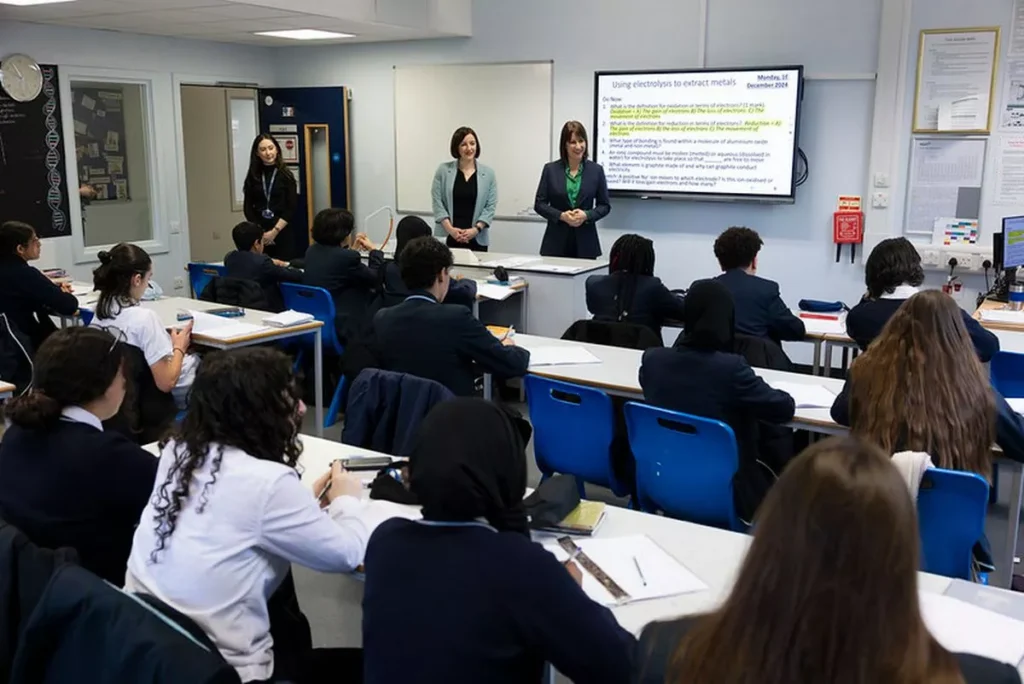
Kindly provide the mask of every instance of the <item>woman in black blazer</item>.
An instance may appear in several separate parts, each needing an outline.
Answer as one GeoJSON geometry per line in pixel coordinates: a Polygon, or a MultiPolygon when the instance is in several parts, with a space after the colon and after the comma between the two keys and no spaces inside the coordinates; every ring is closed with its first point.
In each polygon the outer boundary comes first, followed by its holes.
{"type": "Polygon", "coordinates": [[[0,517],[19,528],[36,544],[51,549],[71,547],[77,550],[82,566],[119,587],[123,584],[134,531],[153,488],[159,460],[118,432],[104,430],[102,423],[117,414],[125,396],[126,380],[123,371],[129,347],[106,331],[93,327],[69,327],[56,332],[41,346],[35,358],[32,390],[7,402],[3,411],[11,424],[0,444],[0,517]]]}
{"type": "Polygon", "coordinates": [[[917,682],[979,684],[1020,684],[1020,677],[1013,666],[977,656],[947,652],[928,631],[921,614],[918,589],[919,537],[915,506],[905,482],[885,452],[867,442],[848,437],[820,441],[793,461],[768,496],[758,516],[752,542],[727,601],[713,613],[649,624],[642,633],[634,660],[633,683],[782,684],[871,684],[885,682],[917,682]]]}
{"type": "Polygon", "coordinates": [[[34,230],[30,225],[17,221],[9,221],[0,226],[0,313],[6,314],[10,322],[31,341],[33,348],[37,349],[56,328],[49,316],[53,314],[68,316],[74,315],[78,309],[78,300],[71,292],[71,285],[57,285],[27,262],[40,258],[41,243],[34,230]]]}
{"type": "Polygon", "coordinates": [[[246,220],[261,226],[264,231],[265,252],[273,258],[288,261],[296,257],[296,237],[292,235],[292,231],[284,232],[294,216],[297,204],[297,181],[283,160],[277,139],[269,133],[256,136],[252,146],[249,171],[243,183],[243,207],[246,220]]]}
{"type": "Polygon", "coordinates": [[[587,161],[588,140],[586,130],[579,121],[569,121],[562,128],[559,146],[561,159],[545,164],[537,191],[534,210],[548,222],[540,250],[542,256],[597,259],[602,253],[595,223],[609,214],[611,209],[606,178],[602,167],[595,162],[587,161]]]}

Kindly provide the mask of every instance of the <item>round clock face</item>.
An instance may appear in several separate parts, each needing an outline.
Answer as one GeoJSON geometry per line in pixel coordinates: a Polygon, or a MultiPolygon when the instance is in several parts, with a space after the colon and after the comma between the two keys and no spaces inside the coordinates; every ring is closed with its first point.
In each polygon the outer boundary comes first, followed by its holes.
{"type": "Polygon", "coordinates": [[[20,54],[15,54],[4,58],[0,65],[0,83],[9,96],[16,101],[25,102],[33,100],[40,94],[43,84],[43,74],[38,64],[30,57],[20,54]]]}

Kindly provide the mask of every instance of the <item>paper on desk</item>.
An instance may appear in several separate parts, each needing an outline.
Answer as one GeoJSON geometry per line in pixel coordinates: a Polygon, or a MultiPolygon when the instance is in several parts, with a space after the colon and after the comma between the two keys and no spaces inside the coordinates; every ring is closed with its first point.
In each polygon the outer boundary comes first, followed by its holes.
{"type": "Polygon", "coordinates": [[[1016,311],[1005,309],[981,309],[980,316],[983,321],[1007,323],[1024,324],[1024,310],[1020,311],[1016,311]]]}
{"type": "Polygon", "coordinates": [[[847,335],[845,317],[845,315],[837,319],[827,318],[829,319],[809,317],[801,315],[800,317],[805,326],[806,333],[811,335],[818,334],[847,335]]]}
{"type": "Polygon", "coordinates": [[[77,297],[84,297],[95,294],[97,297],[99,293],[94,291],[94,286],[89,284],[76,282],[72,284],[72,293],[77,297]]]}
{"type": "Polygon", "coordinates": [[[1011,407],[1013,411],[1019,414],[1024,415],[1024,398],[1006,398],[1007,403],[1011,407]]]}
{"type": "Polygon", "coordinates": [[[797,408],[831,408],[836,398],[834,394],[822,386],[814,384],[805,384],[782,381],[768,383],[775,389],[783,391],[793,397],[797,408]]]}
{"type": "Polygon", "coordinates": [[[600,359],[583,347],[574,345],[561,345],[557,346],[530,347],[530,367],[542,366],[601,363],[600,359]]]}
{"type": "Polygon", "coordinates": [[[987,657],[1016,666],[1024,659],[1024,623],[951,597],[920,591],[921,614],[927,627],[938,642],[949,651],[970,653],[987,657]]]}
{"type": "MultiPolygon", "coordinates": [[[[645,600],[701,591],[709,589],[705,583],[645,535],[635,535],[626,537],[577,539],[573,540],[589,558],[615,581],[630,597],[629,602],[645,600]],[[642,572],[643,580],[637,569],[638,564],[642,572]]],[[[583,590],[593,600],[607,607],[618,603],[597,579],[583,568],[583,590]]],[[[569,558],[569,554],[554,541],[544,542],[544,547],[563,562],[569,558]]]]}
{"type": "Polygon", "coordinates": [[[268,330],[268,326],[259,326],[199,311],[190,310],[188,313],[192,316],[193,323],[192,334],[218,340],[227,340],[250,335],[268,330]]]}
{"type": "Polygon", "coordinates": [[[515,290],[508,286],[498,285],[477,280],[477,295],[492,300],[503,301],[511,296],[515,290]]]}
{"type": "Polygon", "coordinates": [[[480,264],[480,259],[473,251],[467,248],[451,248],[454,263],[469,264],[476,265],[480,264]]]}
{"type": "Polygon", "coordinates": [[[516,268],[540,262],[542,258],[538,257],[521,256],[519,257],[511,257],[484,262],[480,265],[493,268],[500,266],[507,268],[516,268]]]}

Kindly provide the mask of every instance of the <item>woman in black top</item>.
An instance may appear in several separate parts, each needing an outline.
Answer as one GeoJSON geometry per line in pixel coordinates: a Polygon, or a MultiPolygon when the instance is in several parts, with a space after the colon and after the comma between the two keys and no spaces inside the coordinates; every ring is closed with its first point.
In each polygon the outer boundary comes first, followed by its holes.
{"type": "Polygon", "coordinates": [[[447,245],[451,248],[466,248],[476,251],[487,251],[489,243],[489,227],[494,218],[497,201],[497,183],[493,170],[479,161],[481,149],[476,133],[470,127],[460,127],[454,133],[450,142],[450,154],[455,161],[440,164],[436,170],[431,189],[432,202],[435,224],[447,234],[447,245]]]}
{"type": "Polygon", "coordinates": [[[655,253],[652,241],[637,234],[626,234],[617,239],[610,251],[610,275],[589,277],[586,282],[586,297],[588,309],[598,321],[622,322],[648,326],[660,339],[662,325],[669,320],[681,321],[683,317],[683,298],[675,295],[654,275],[655,253]]]}
{"type": "Polygon", "coordinates": [[[0,517],[22,530],[35,543],[46,548],[71,547],[77,550],[82,566],[114,584],[123,585],[134,529],[153,489],[158,460],[117,432],[103,430],[102,423],[118,413],[126,392],[124,369],[127,346],[106,331],[92,327],[73,327],[54,332],[40,348],[35,359],[32,390],[7,402],[4,412],[11,425],[0,443],[0,517]]]}
{"type": "Polygon", "coordinates": [[[78,300],[71,292],[70,284],[57,285],[27,262],[40,258],[41,243],[31,225],[16,221],[9,221],[0,226],[0,313],[6,314],[10,322],[31,341],[33,348],[37,349],[56,328],[49,316],[53,314],[68,316],[74,315],[78,309],[78,300]]]}
{"type": "Polygon", "coordinates": [[[294,244],[296,237],[284,231],[294,215],[297,204],[297,187],[296,180],[282,159],[279,144],[271,134],[261,134],[253,141],[249,171],[243,185],[245,219],[263,228],[267,254],[273,258],[287,261],[297,256],[294,244]]]}
{"type": "Polygon", "coordinates": [[[642,633],[637,650],[633,684],[911,684],[1020,684],[1020,677],[1013,666],[973,655],[949,653],[929,632],[922,618],[918,587],[919,537],[915,506],[905,482],[886,454],[872,444],[852,438],[833,438],[816,444],[793,461],[769,494],[758,516],[753,539],[727,601],[713,612],[648,625],[642,633]]]}

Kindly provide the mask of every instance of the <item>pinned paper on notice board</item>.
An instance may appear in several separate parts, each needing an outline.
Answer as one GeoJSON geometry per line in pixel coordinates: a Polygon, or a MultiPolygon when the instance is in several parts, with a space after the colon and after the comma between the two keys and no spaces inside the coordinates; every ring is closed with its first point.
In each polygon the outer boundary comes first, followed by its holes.
{"type": "Polygon", "coordinates": [[[936,218],[934,224],[932,244],[945,246],[968,245],[976,245],[978,240],[978,219],[936,218]]]}
{"type": "Polygon", "coordinates": [[[859,212],[862,208],[862,200],[861,196],[841,196],[838,197],[837,210],[841,212],[859,212]]]}

